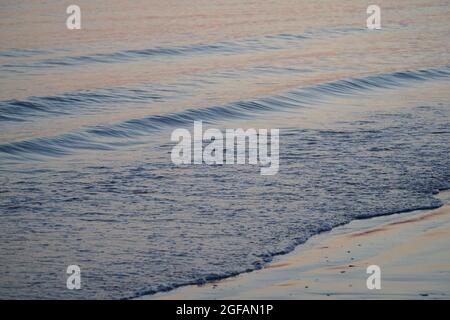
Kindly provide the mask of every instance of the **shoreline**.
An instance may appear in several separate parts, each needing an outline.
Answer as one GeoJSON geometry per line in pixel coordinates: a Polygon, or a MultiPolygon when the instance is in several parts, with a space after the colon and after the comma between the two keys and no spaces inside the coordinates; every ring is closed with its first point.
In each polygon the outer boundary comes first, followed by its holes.
{"type": "Polygon", "coordinates": [[[432,210],[415,211],[357,220],[312,237],[288,254],[275,257],[272,262],[259,270],[204,284],[183,286],[169,291],[143,296],[137,299],[205,299],[209,300],[222,299],[410,299],[450,299],[450,191],[443,191],[436,196],[445,203],[442,207],[432,210]],[[370,275],[365,272],[368,265],[379,265],[381,270],[381,289],[368,290],[365,281],[370,275]]]}

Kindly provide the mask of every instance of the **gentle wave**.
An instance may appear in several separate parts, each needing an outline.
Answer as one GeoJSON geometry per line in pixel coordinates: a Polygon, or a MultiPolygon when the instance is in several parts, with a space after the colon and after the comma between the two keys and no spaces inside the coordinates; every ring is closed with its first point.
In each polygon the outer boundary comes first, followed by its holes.
{"type": "Polygon", "coordinates": [[[203,88],[207,86],[216,85],[225,79],[253,78],[263,75],[275,75],[298,74],[313,72],[312,69],[288,67],[258,66],[242,70],[223,70],[215,72],[203,73],[193,78],[190,82],[182,81],[164,85],[151,83],[125,87],[111,87],[62,93],[57,95],[43,96],[34,96],[19,100],[15,99],[0,101],[0,122],[18,122],[31,121],[36,119],[71,115],[76,116],[97,113],[114,109],[118,105],[122,108],[124,104],[150,104],[154,102],[161,102],[172,101],[190,95],[193,90],[203,88]]]}
{"type": "MultiPolygon", "coordinates": [[[[353,78],[340,80],[291,91],[277,95],[249,101],[241,101],[225,105],[196,109],[190,109],[180,112],[163,115],[155,115],[139,119],[134,119],[110,125],[99,125],[87,128],[82,131],[69,133],[51,137],[39,138],[0,145],[0,153],[16,157],[28,159],[38,156],[59,156],[73,153],[74,150],[110,150],[115,148],[119,145],[131,144],[133,138],[170,128],[186,126],[197,120],[201,120],[207,123],[212,123],[228,119],[239,119],[252,118],[265,112],[280,111],[292,108],[305,107],[316,104],[331,95],[347,95],[357,93],[362,91],[381,88],[386,89],[393,88],[414,82],[446,78],[450,78],[450,65],[445,67],[410,71],[405,71],[374,75],[362,78],[353,78]]],[[[28,108],[34,109],[33,105],[22,104],[22,110],[28,108]]]]}
{"type": "Polygon", "coordinates": [[[0,51],[0,57],[11,58],[17,58],[32,57],[36,56],[47,55],[51,53],[52,52],[48,50],[32,49],[12,49],[10,50],[0,51]]]}
{"type": "MultiPolygon", "coordinates": [[[[189,55],[222,54],[232,54],[252,52],[261,52],[271,50],[279,50],[297,44],[303,40],[310,39],[315,39],[321,37],[334,37],[353,33],[367,31],[363,28],[346,27],[333,29],[308,31],[300,34],[296,34],[284,33],[240,40],[236,41],[225,41],[209,44],[198,44],[170,47],[160,47],[141,49],[126,50],[108,53],[98,53],[89,55],[69,56],[40,60],[28,63],[8,63],[0,66],[0,71],[15,73],[28,69],[45,69],[52,68],[76,66],[88,64],[100,64],[119,63],[135,61],[152,57],[158,58],[184,56],[189,55]]],[[[0,56],[7,57],[17,57],[34,56],[40,54],[40,51],[22,50],[15,51],[11,50],[6,52],[0,52],[0,56]]]]}
{"type": "Polygon", "coordinates": [[[155,102],[170,99],[169,94],[179,94],[179,92],[173,88],[167,88],[163,86],[153,86],[150,85],[137,88],[132,88],[118,87],[102,89],[80,91],[51,96],[32,97],[21,100],[12,100],[0,101],[0,121],[17,122],[22,122],[34,117],[73,114],[81,109],[93,110],[97,112],[102,110],[95,109],[96,105],[100,108],[105,105],[129,103],[144,103],[155,102]]]}

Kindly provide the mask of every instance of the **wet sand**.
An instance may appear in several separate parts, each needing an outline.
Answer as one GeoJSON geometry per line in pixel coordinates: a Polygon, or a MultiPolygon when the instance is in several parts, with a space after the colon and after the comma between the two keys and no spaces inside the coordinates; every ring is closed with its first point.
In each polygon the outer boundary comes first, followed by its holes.
{"type": "MultiPolygon", "coordinates": [[[[147,299],[448,299],[450,295],[450,204],[431,211],[418,211],[355,221],[314,237],[288,255],[278,257],[263,269],[239,276],[200,286],[187,286],[165,293],[143,297],[147,299]],[[366,269],[369,265],[378,265],[381,269],[381,289],[368,290],[366,283],[367,277],[366,269]]],[[[450,197],[450,192],[446,191],[439,195],[447,204],[450,197]]]]}

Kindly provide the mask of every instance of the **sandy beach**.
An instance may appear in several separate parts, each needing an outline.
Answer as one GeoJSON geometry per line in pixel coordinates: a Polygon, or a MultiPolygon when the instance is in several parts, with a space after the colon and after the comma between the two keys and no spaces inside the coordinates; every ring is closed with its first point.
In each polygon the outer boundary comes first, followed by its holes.
{"type": "MultiPolygon", "coordinates": [[[[187,286],[165,293],[143,297],[147,299],[448,299],[450,295],[450,205],[447,204],[435,210],[405,213],[354,221],[312,238],[288,255],[278,257],[263,269],[201,286],[187,286]],[[368,290],[366,284],[367,276],[366,270],[369,265],[378,265],[381,269],[381,290],[368,290]]],[[[446,204],[450,198],[450,192],[446,191],[438,195],[446,204]]]]}

